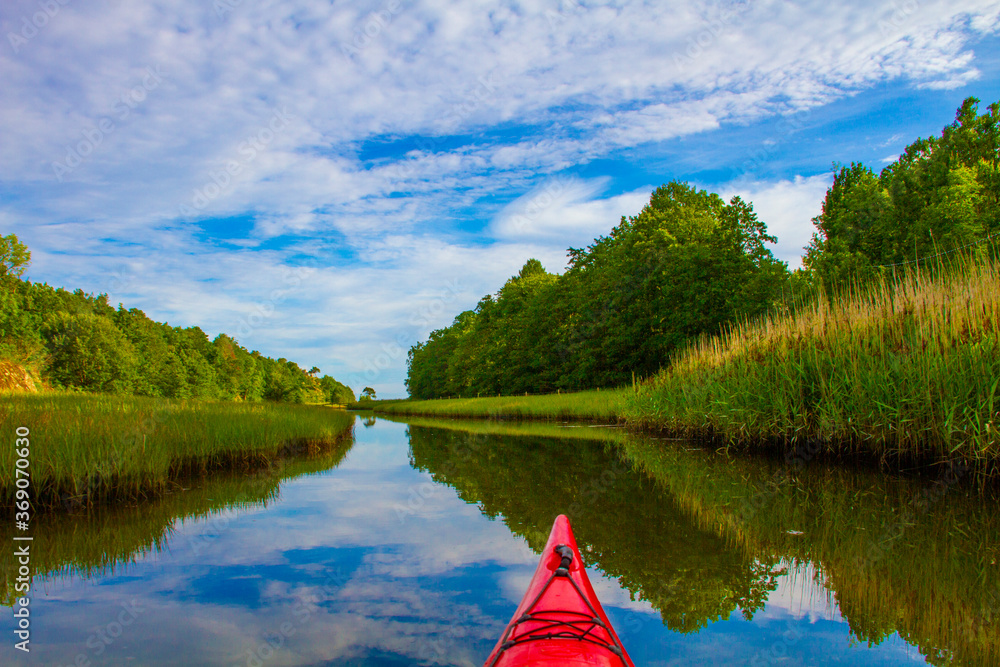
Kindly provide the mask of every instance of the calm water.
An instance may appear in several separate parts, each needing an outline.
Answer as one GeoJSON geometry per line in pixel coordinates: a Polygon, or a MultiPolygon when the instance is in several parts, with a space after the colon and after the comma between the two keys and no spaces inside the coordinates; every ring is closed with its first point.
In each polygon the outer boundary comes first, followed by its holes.
{"type": "MultiPolygon", "coordinates": [[[[729,459],[675,442],[656,442],[604,428],[418,421],[358,420],[355,441],[315,459],[298,461],[264,475],[205,479],[140,508],[35,519],[31,656],[13,650],[11,613],[3,613],[0,665],[482,665],[528,582],[555,515],[569,514],[596,590],[637,665],[753,664],[997,664],[1000,639],[1000,597],[997,593],[998,505],[946,480],[898,480],[811,464],[729,459]]],[[[5,546],[4,577],[13,571],[5,546]]]]}

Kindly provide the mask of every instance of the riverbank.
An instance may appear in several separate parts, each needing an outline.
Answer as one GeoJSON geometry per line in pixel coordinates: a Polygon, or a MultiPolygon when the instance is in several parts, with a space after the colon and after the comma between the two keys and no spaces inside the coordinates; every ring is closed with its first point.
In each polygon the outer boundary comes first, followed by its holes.
{"type": "Polygon", "coordinates": [[[349,404],[347,408],[358,410],[372,410],[379,414],[437,417],[455,417],[489,419],[542,419],[583,420],[617,422],[623,416],[627,397],[632,389],[609,389],[557,394],[420,400],[398,400],[368,401],[349,404]]]}
{"type": "Polygon", "coordinates": [[[845,459],[873,460],[889,468],[924,467],[962,458],[972,478],[996,478],[1000,459],[1000,289],[1000,266],[995,259],[957,261],[952,268],[908,273],[876,281],[837,300],[820,298],[789,316],[771,316],[735,327],[723,335],[704,338],[680,354],[658,375],[634,388],[551,395],[454,399],[378,401],[351,405],[384,414],[509,419],[573,419],[623,422],[633,428],[717,443],[735,449],[787,451],[810,442],[810,456],[823,454],[845,459]]]}
{"type": "Polygon", "coordinates": [[[788,449],[804,442],[819,443],[825,453],[849,459],[874,459],[893,468],[939,464],[961,458],[976,477],[996,477],[1000,458],[1000,396],[1000,264],[989,260],[964,260],[951,267],[882,279],[835,302],[822,298],[788,317],[769,317],[697,343],[629,398],[625,414],[629,425],[668,431],[682,437],[719,440],[731,447],[788,449]]]}
{"type": "MultiPolygon", "coordinates": [[[[197,400],[159,399],[128,396],[47,393],[41,394],[6,394],[0,406],[0,431],[13,440],[16,429],[27,428],[30,444],[27,454],[31,501],[34,510],[115,501],[132,501],[157,495],[185,476],[220,470],[251,470],[269,466],[282,458],[301,452],[316,452],[350,435],[355,417],[349,413],[324,407],[269,403],[243,403],[197,400]]],[[[16,489],[15,467],[18,456],[15,446],[0,448],[0,507],[12,507],[16,489]]]]}
{"type": "MultiPolygon", "coordinates": [[[[237,514],[266,508],[280,497],[280,489],[284,481],[329,470],[342,462],[354,444],[354,438],[344,437],[335,442],[324,443],[320,450],[277,460],[271,465],[252,471],[219,471],[210,475],[181,479],[182,486],[170,485],[165,491],[138,507],[127,504],[96,505],[86,511],[44,512],[32,517],[31,524],[34,535],[44,536],[46,548],[32,553],[32,576],[35,581],[60,573],[65,577],[79,576],[89,578],[125,570],[131,564],[151,553],[166,549],[176,525],[187,521],[206,520],[216,530],[194,537],[188,536],[187,546],[207,550],[220,532],[229,527],[237,514]]],[[[17,597],[13,551],[0,550],[0,605],[13,606],[17,597]]],[[[14,522],[0,522],[0,540],[9,544],[18,533],[14,522]]]]}

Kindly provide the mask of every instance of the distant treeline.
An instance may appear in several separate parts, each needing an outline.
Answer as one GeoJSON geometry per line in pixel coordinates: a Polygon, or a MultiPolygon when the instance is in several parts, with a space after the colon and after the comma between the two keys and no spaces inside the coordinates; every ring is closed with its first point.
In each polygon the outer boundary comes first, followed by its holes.
{"type": "Polygon", "coordinates": [[[826,196],[801,268],[791,273],[764,244],[776,242],[748,204],[736,196],[727,203],[717,195],[674,181],[656,189],[639,215],[622,218],[620,224],[585,249],[570,248],[568,269],[561,275],[548,274],[537,259],[531,260],[495,294],[483,297],[475,309],[458,314],[451,326],[436,331],[409,350],[407,386],[412,398],[549,392],[621,385],[660,370],[678,348],[701,334],[716,334],[725,327],[782,306],[788,307],[820,291],[830,294],[912,262],[984,241],[1000,232],[1000,104],[994,103],[980,116],[977,98],[968,98],[940,136],[917,140],[878,175],[860,162],[840,167],[826,196]]]}
{"type": "Polygon", "coordinates": [[[266,400],[296,403],[330,402],[343,403],[356,400],[352,390],[330,376],[317,377],[317,367],[306,371],[284,358],[275,360],[247,350],[223,333],[211,340],[199,327],[180,328],[151,320],[140,310],[111,307],[106,294],[94,295],[78,290],[72,292],[21,278],[31,255],[14,235],[0,237],[0,360],[7,360],[32,368],[52,387],[95,392],[173,398],[205,398],[250,401],[266,400]]]}

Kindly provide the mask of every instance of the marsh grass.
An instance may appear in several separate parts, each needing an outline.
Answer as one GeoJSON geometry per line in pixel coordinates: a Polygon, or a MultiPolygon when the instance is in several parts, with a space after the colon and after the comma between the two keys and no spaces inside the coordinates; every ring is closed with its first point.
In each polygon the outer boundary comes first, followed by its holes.
{"type": "Polygon", "coordinates": [[[480,436],[536,437],[555,438],[563,440],[577,440],[596,441],[612,444],[619,444],[626,439],[635,436],[623,427],[618,426],[589,424],[577,422],[567,422],[559,423],[548,420],[521,420],[517,421],[477,420],[412,416],[380,415],[380,418],[419,427],[445,429],[480,436]]]}
{"type": "Polygon", "coordinates": [[[995,259],[965,259],[946,267],[910,272],[879,280],[834,301],[822,297],[789,316],[771,316],[737,326],[720,336],[703,338],[675,358],[665,370],[627,396],[626,417],[631,425],[667,430],[681,436],[720,439],[728,444],[760,447],[769,443],[783,446],[809,438],[822,439],[830,453],[856,458],[869,457],[896,464],[937,462],[958,458],[966,459],[977,475],[996,476],[1000,443],[997,434],[1000,374],[1000,267],[995,259]]]}
{"type": "MultiPolygon", "coordinates": [[[[349,434],[355,417],[347,412],[321,407],[266,403],[242,403],[157,399],[123,396],[44,393],[40,394],[5,394],[0,405],[0,430],[12,443],[16,427],[30,428],[30,473],[32,502],[36,508],[144,498],[167,490],[182,476],[217,470],[251,470],[272,465],[277,458],[298,452],[314,451],[349,434]]],[[[15,489],[15,447],[0,447],[0,506],[11,508],[15,489]]]]}
{"type": "Polygon", "coordinates": [[[548,419],[617,421],[625,405],[624,399],[629,390],[621,389],[610,389],[557,394],[421,400],[375,401],[350,407],[360,407],[391,415],[410,415],[446,417],[463,417],[489,419],[548,419]]]}

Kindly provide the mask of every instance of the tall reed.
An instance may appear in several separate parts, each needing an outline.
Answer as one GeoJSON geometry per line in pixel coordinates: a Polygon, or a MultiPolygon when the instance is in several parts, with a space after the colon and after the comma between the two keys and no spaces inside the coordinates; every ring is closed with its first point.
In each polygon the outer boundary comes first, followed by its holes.
{"type": "Polygon", "coordinates": [[[0,447],[0,505],[10,506],[15,491],[15,428],[26,427],[30,432],[29,470],[33,503],[39,505],[140,498],[163,490],[173,479],[181,475],[215,469],[247,469],[264,466],[291,448],[309,449],[348,435],[355,417],[347,412],[322,407],[266,403],[239,403],[196,400],[175,400],[122,396],[47,393],[43,394],[5,394],[0,402],[0,433],[6,434],[11,446],[0,447]]]}
{"type": "Polygon", "coordinates": [[[735,326],[720,336],[702,338],[676,357],[669,366],[627,398],[626,417],[630,424],[673,431],[679,435],[719,438],[733,445],[785,444],[809,438],[821,439],[832,453],[899,461],[924,462],[962,457],[980,474],[995,475],[1000,447],[997,436],[1000,374],[1000,266],[994,258],[964,259],[948,267],[908,272],[875,281],[835,300],[822,296],[788,316],[770,316],[735,326]]]}

